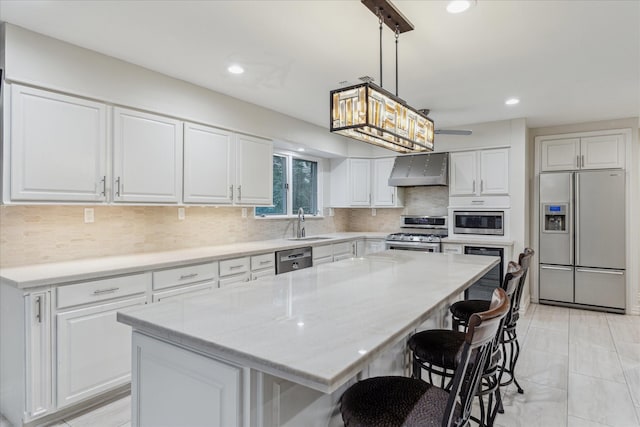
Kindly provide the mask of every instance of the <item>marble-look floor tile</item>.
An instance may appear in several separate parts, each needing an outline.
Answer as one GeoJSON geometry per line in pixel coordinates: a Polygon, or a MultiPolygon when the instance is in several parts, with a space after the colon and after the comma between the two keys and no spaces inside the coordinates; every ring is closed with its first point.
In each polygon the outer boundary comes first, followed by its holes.
{"type": "Polygon", "coordinates": [[[608,317],[611,333],[615,342],[623,342],[640,344],[640,316],[625,316],[621,318],[614,318],[608,317]],[[626,318],[639,318],[639,320],[630,320],[626,318]]]}
{"type": "Polygon", "coordinates": [[[562,331],[538,328],[532,326],[527,334],[526,347],[530,349],[542,351],[568,356],[569,352],[569,343],[568,334],[566,331],[562,331]]]}
{"type": "Polygon", "coordinates": [[[505,413],[498,415],[495,421],[495,427],[561,427],[566,426],[567,418],[567,391],[523,380],[521,384],[526,391],[522,394],[517,393],[516,388],[512,386],[506,387],[503,394],[503,404],[505,413]]]}
{"type": "Polygon", "coordinates": [[[640,406],[640,365],[633,367],[629,367],[623,370],[625,379],[629,387],[629,389],[634,405],[640,406]]]}
{"type": "Polygon", "coordinates": [[[609,427],[605,424],[602,424],[592,421],[577,417],[571,416],[569,416],[567,426],[570,427],[609,427]]]}
{"type": "Polygon", "coordinates": [[[565,390],[567,389],[568,367],[568,356],[530,349],[525,345],[519,359],[516,369],[516,378],[525,380],[539,384],[565,390]]]}
{"type": "Polygon", "coordinates": [[[637,425],[638,421],[634,406],[630,396],[627,385],[583,375],[571,373],[569,377],[568,400],[568,415],[586,419],[614,427],[628,427],[637,425]]]}
{"type": "Polygon", "coordinates": [[[618,354],[619,354],[623,369],[629,367],[640,365],[640,343],[616,342],[616,349],[618,354]]]}
{"type": "Polygon", "coordinates": [[[569,372],[576,373],[621,383],[625,383],[625,376],[617,353],[601,347],[580,342],[570,344],[569,372]]]}
{"type": "Polygon", "coordinates": [[[551,329],[563,331],[567,331],[569,326],[569,309],[564,307],[559,307],[543,305],[538,305],[532,318],[531,327],[537,327],[545,329],[551,329]]]}
{"type": "Polygon", "coordinates": [[[70,419],[64,419],[70,427],[93,427],[97,426],[104,427],[119,427],[131,421],[131,396],[120,399],[99,408],[95,410],[70,419]]]}
{"type": "Polygon", "coordinates": [[[603,326],[599,326],[591,325],[587,322],[583,323],[572,323],[570,326],[570,332],[569,334],[571,343],[582,343],[603,348],[609,351],[615,351],[615,347],[609,326],[606,324],[603,326]]]}
{"type": "Polygon", "coordinates": [[[605,313],[593,311],[586,310],[572,309],[569,314],[570,314],[570,327],[574,325],[580,324],[584,324],[595,327],[608,327],[608,321],[605,313]]]}

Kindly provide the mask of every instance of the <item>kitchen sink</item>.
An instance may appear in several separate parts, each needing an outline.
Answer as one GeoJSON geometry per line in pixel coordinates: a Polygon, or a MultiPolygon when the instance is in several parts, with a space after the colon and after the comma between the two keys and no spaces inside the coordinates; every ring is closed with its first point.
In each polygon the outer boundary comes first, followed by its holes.
{"type": "Polygon", "coordinates": [[[306,241],[323,240],[330,239],[333,237],[302,237],[298,238],[289,238],[286,240],[295,241],[306,241]]]}

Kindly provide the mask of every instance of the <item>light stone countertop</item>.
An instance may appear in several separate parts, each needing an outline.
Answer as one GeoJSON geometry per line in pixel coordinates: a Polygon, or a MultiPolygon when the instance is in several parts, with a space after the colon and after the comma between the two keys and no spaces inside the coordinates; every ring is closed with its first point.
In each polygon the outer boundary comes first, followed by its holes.
{"type": "Polygon", "coordinates": [[[291,381],[327,393],[334,391],[383,353],[408,335],[449,299],[456,296],[497,264],[500,258],[494,257],[392,250],[313,267],[264,279],[258,282],[225,287],[208,294],[126,310],[118,313],[118,320],[141,332],[291,381]]]}
{"type": "Polygon", "coordinates": [[[315,241],[297,241],[285,239],[280,239],[246,242],[232,244],[147,253],[84,259],[73,261],[39,264],[0,269],[0,282],[20,289],[97,279],[104,277],[187,265],[197,263],[254,255],[267,252],[306,246],[318,246],[361,238],[385,238],[389,233],[375,232],[345,232],[320,234],[318,235],[332,238],[315,241]]]}

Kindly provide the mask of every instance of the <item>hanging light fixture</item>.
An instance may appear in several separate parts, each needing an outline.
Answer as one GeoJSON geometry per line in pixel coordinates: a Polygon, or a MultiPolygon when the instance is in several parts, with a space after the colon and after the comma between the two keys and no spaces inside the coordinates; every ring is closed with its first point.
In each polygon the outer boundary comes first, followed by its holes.
{"type": "Polygon", "coordinates": [[[413,25],[387,0],[361,0],[379,19],[380,28],[380,86],[373,84],[370,77],[362,77],[363,83],[330,91],[330,131],[355,139],[402,153],[411,153],[433,151],[434,145],[434,123],[424,114],[408,105],[405,101],[398,97],[398,41],[400,33],[413,30],[413,25]],[[382,38],[383,22],[394,31],[396,43],[396,91],[395,95],[382,88],[382,38]]]}

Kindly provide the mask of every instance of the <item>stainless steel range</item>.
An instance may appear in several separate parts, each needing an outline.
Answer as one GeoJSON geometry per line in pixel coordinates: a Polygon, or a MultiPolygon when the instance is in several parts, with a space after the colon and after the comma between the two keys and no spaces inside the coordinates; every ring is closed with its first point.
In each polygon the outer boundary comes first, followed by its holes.
{"type": "Polygon", "coordinates": [[[404,232],[389,234],[385,241],[386,249],[410,250],[428,252],[441,252],[441,238],[447,236],[447,216],[402,215],[401,220],[401,227],[404,232]]]}

